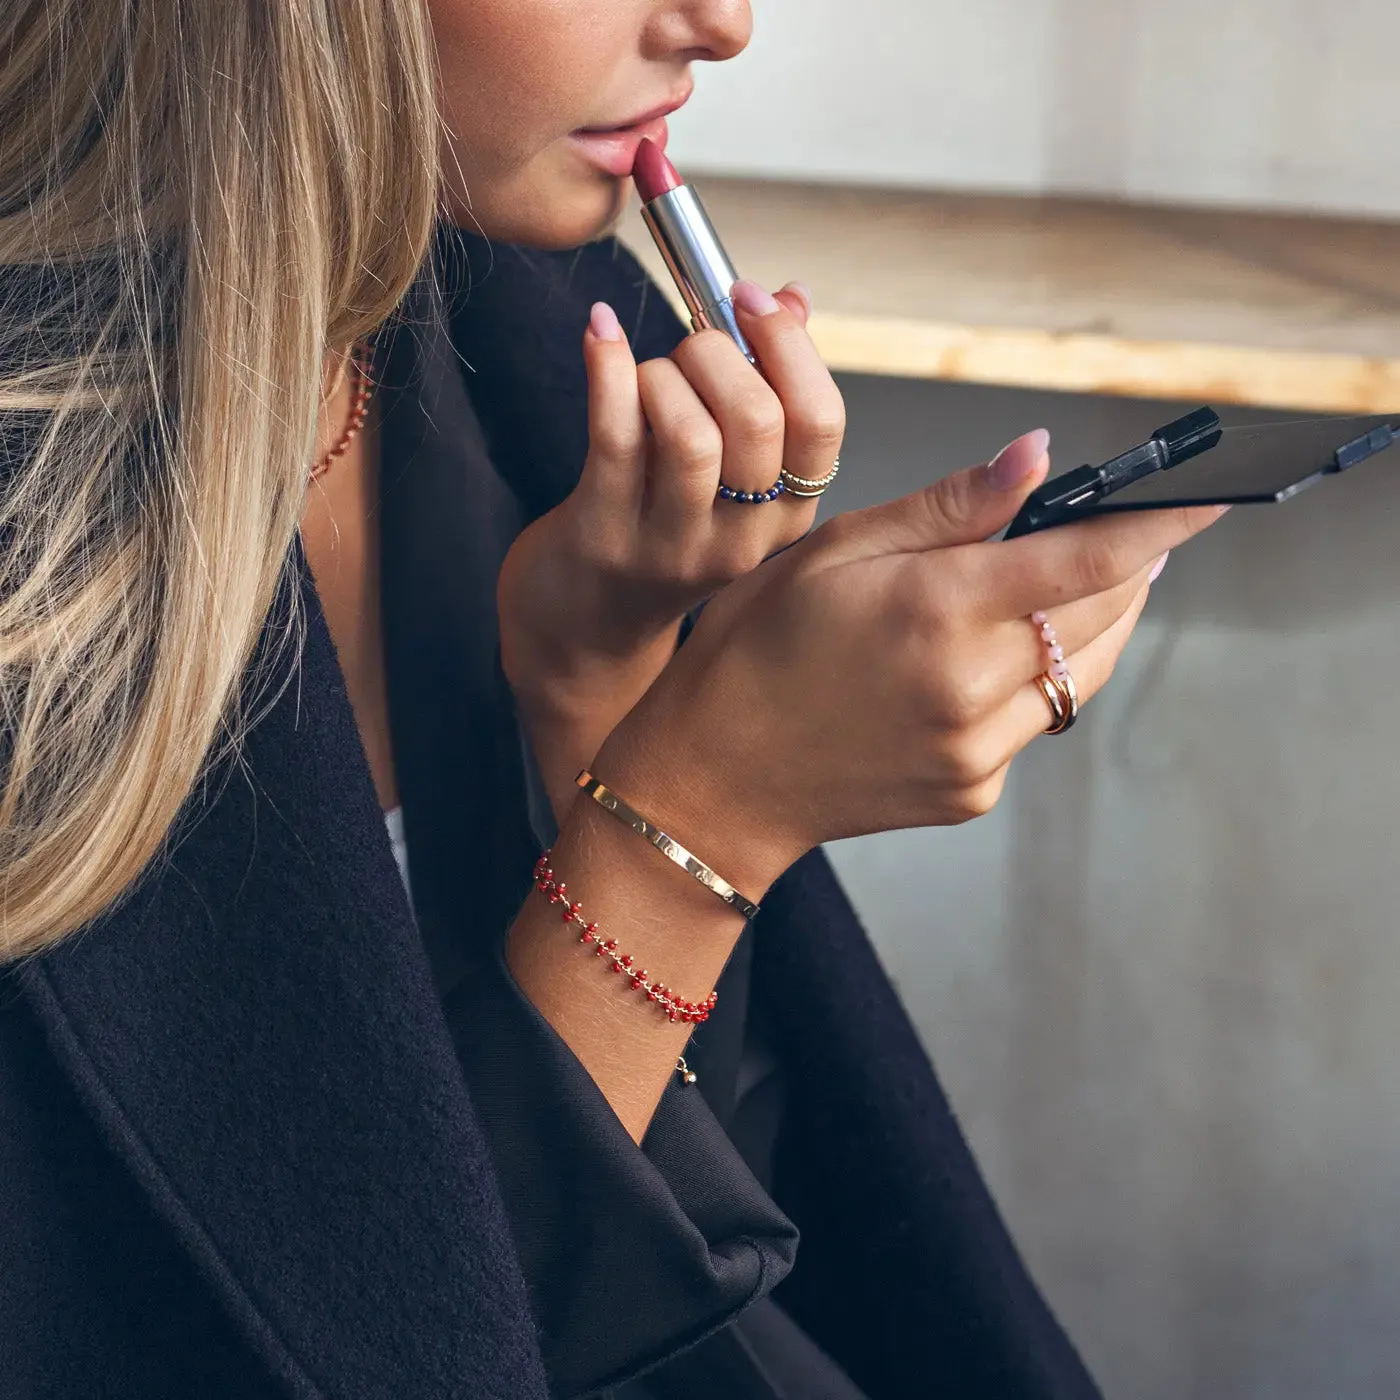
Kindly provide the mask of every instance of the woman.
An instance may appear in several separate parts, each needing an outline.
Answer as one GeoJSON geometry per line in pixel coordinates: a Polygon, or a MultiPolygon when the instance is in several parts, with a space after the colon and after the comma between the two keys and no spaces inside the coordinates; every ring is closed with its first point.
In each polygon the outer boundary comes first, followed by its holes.
{"type": "Polygon", "coordinates": [[[688,93],[693,63],[735,56],[749,39],[748,0],[396,0],[22,1],[0,19],[0,408],[5,426],[0,654],[5,973],[0,1022],[0,1372],[6,1397],[499,1396],[1084,1396],[1094,1388],[1018,1262],[904,1015],[817,847],[835,836],[965,820],[993,805],[1012,757],[1047,726],[1046,646],[1027,616],[1046,608],[1085,698],[1105,683],[1144,603],[1152,565],[1215,513],[1158,514],[986,545],[1048,470],[1044,434],[1019,439],[991,465],[811,533],[811,501],[740,505],[717,492],[827,476],[841,444],[841,400],[806,336],[802,289],[735,292],[763,377],[717,333],[687,338],[632,262],[607,241],[637,144],[688,93]],[[755,919],[676,867],[572,781],[584,767],[755,902],[755,919]]]}

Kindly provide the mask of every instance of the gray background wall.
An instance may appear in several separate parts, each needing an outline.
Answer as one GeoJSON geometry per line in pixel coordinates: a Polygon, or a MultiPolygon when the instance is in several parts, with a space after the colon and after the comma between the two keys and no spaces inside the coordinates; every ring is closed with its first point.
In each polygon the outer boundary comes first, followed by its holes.
{"type": "MultiPolygon", "coordinates": [[[[1001,808],[960,830],[901,833],[838,845],[832,852],[939,1065],[979,1156],[1033,1267],[1113,1400],[1391,1400],[1400,1393],[1400,767],[1400,458],[1384,459],[1282,507],[1243,508],[1172,558],[1116,680],[1068,737],[1037,741],[1018,765],[1001,808]]],[[[859,378],[845,380],[852,426],[832,510],[892,497],[992,452],[1019,431],[1043,424],[1055,433],[1060,467],[1126,448],[1173,413],[1173,406],[859,378]]]]}
{"type": "MultiPolygon", "coordinates": [[[[1031,746],[994,815],[960,830],[901,833],[839,846],[832,852],[927,1041],[1025,1252],[1113,1400],[1395,1400],[1400,1381],[1400,453],[1284,507],[1241,510],[1172,559],[1118,676],[1072,735],[1031,746]]],[[[694,104],[673,120],[673,153],[684,168],[787,178],[1036,192],[1084,192],[1148,200],[1400,215],[1400,4],[1378,0],[756,0],[757,40],[741,61],[705,72],[694,104]]],[[[903,493],[1041,423],[1054,431],[1060,467],[1119,451],[1171,416],[1174,406],[851,378],[847,469],[826,504],[838,510],[903,493]]]]}
{"type": "Polygon", "coordinates": [[[809,0],[755,0],[756,41],[741,61],[707,70],[691,108],[673,119],[674,153],[686,167],[789,177],[1032,191],[1077,191],[1167,200],[1400,214],[1400,137],[1396,77],[1400,62],[1400,5],[1391,0],[809,0]]]}

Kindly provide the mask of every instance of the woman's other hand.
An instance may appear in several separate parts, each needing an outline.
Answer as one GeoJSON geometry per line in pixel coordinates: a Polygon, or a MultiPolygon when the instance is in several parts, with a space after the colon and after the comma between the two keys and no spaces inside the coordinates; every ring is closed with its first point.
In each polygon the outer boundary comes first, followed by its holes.
{"type": "Polygon", "coordinates": [[[711,330],[687,338],[671,357],[637,364],[615,314],[605,304],[596,305],[583,345],[590,386],[590,450],[578,487],[559,507],[531,525],[515,543],[503,567],[498,592],[503,662],[558,816],[573,802],[573,777],[649,687],[674,654],[679,623],[694,607],[810,531],[816,502],[784,495],[763,504],[717,499],[721,483],[748,494],[769,490],[783,469],[813,479],[829,472],[839,453],[845,426],[844,401],[805,330],[810,308],[805,291],[794,285],[772,296],[744,282],[734,292],[742,323],[764,371],[760,375],[725,335],[711,330]]]}
{"type": "Polygon", "coordinates": [[[961,473],[895,502],[837,518],[716,597],[662,678],[604,747],[595,764],[598,776],[754,899],[799,855],[824,841],[885,830],[959,823],[988,811],[998,801],[1011,760],[1046,728],[1052,716],[1034,679],[1048,667],[1045,647],[1029,615],[1045,609],[1058,632],[1082,699],[1089,700],[1108,680],[1145,604],[1152,570],[1165,553],[1217,520],[1220,509],[1172,510],[1109,517],[1005,542],[985,542],[1008,523],[1048,471],[1047,436],[1037,432],[1013,443],[992,465],[961,473]]]}

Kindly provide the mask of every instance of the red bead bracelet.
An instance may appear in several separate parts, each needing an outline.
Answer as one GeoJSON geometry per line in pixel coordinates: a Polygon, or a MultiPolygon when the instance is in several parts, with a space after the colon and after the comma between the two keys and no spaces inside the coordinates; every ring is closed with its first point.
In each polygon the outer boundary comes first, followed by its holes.
{"type": "Polygon", "coordinates": [[[598,924],[583,920],[581,903],[569,902],[566,884],[557,881],[549,864],[551,852],[546,850],[535,866],[535,888],[553,904],[561,906],[561,918],[564,923],[578,925],[581,930],[579,942],[593,945],[595,956],[609,959],[613,973],[628,976],[631,989],[642,992],[665,1013],[670,1021],[699,1024],[706,1021],[717,1002],[717,993],[712,991],[702,1003],[684,1001],[672,989],[651,980],[647,970],[635,968],[635,961],[630,955],[620,952],[616,939],[604,939],[599,933],[598,924]]]}

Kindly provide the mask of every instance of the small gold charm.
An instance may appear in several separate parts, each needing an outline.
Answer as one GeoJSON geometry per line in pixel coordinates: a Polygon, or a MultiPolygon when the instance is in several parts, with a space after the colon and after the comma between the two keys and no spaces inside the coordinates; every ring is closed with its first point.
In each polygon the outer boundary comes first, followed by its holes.
{"type": "Polygon", "coordinates": [[[684,1058],[680,1056],[675,1064],[676,1071],[681,1077],[683,1083],[688,1086],[695,1085],[698,1081],[698,1075],[690,1070],[684,1058]]]}

